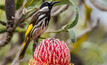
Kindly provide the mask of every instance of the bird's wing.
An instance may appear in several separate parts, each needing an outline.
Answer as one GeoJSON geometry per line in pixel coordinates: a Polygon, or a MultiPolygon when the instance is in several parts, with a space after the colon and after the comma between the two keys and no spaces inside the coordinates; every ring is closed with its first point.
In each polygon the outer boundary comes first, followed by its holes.
{"type": "Polygon", "coordinates": [[[28,35],[33,27],[33,24],[29,24],[28,28],[27,29],[25,34],[25,38],[27,38],[28,35]]]}
{"type": "Polygon", "coordinates": [[[34,13],[34,14],[28,27],[25,34],[25,37],[26,39],[32,29],[38,18],[38,16],[39,12],[38,12],[34,13]]]}

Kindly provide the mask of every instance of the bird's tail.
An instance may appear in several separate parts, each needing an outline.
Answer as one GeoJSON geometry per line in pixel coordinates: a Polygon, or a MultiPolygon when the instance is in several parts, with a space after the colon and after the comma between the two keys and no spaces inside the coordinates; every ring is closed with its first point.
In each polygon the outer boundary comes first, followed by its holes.
{"type": "Polygon", "coordinates": [[[27,48],[30,42],[30,40],[28,38],[24,43],[20,51],[19,58],[19,60],[23,59],[24,56],[27,48]]]}

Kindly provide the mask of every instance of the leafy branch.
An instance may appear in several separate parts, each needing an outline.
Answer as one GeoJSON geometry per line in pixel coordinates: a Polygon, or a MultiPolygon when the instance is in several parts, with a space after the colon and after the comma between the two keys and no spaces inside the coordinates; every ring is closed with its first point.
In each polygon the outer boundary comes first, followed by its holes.
{"type": "Polygon", "coordinates": [[[62,28],[57,31],[53,32],[46,32],[49,33],[58,33],[65,32],[69,32],[70,36],[72,42],[75,42],[76,38],[75,32],[71,29],[78,23],[79,14],[78,9],[75,3],[71,0],[69,0],[71,6],[72,3],[72,7],[73,6],[76,13],[76,15],[73,21],[63,26],[62,27],[62,28]]]}
{"type": "Polygon", "coordinates": [[[52,32],[46,32],[49,33],[57,33],[64,32],[68,32],[68,30],[72,28],[77,24],[79,16],[78,9],[75,3],[71,0],[69,0],[72,5],[73,6],[76,13],[75,19],[71,22],[65,25],[60,29],[58,31],[52,32]]]}

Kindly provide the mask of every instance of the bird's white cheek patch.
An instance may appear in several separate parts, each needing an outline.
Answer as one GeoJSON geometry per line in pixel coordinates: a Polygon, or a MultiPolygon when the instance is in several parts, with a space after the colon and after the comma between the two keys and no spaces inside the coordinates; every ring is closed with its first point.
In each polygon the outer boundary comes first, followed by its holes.
{"type": "Polygon", "coordinates": [[[48,6],[46,6],[44,7],[38,11],[46,12],[44,11],[49,11],[49,10],[48,6]]]}

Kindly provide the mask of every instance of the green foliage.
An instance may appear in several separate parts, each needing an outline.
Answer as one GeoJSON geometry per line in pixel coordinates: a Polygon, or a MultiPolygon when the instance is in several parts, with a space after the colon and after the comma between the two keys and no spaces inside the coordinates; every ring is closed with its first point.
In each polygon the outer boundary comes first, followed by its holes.
{"type": "Polygon", "coordinates": [[[0,10],[0,20],[6,22],[7,21],[6,18],[5,11],[4,10],[0,10]]]}
{"type": "Polygon", "coordinates": [[[62,32],[66,31],[64,32],[68,31],[68,29],[72,28],[77,24],[79,16],[78,10],[76,4],[71,0],[69,0],[72,5],[73,6],[76,13],[75,19],[71,22],[65,25],[59,30],[56,32],[53,33],[58,33],[62,32]]]}
{"type": "Polygon", "coordinates": [[[57,4],[59,5],[62,5],[67,4],[71,5],[71,4],[70,0],[52,0],[55,1],[59,1],[61,2],[57,4]]]}
{"type": "Polygon", "coordinates": [[[4,10],[4,5],[0,5],[0,9],[3,10],[4,10]]]}
{"type": "MultiPolygon", "coordinates": [[[[72,37],[72,41],[74,42],[75,38],[74,40],[75,37],[75,35],[73,35],[75,33],[68,30],[72,28],[77,24],[78,20],[78,18],[79,16],[77,7],[73,1],[71,0],[65,1],[67,0],[61,0],[59,1],[61,2],[56,5],[68,4],[73,6],[76,13],[75,19],[71,22],[65,25],[59,30],[55,32],[51,32],[54,33],[67,32],[69,32],[71,36],[72,34],[74,37],[72,37]]],[[[33,0],[27,0],[26,5],[25,3],[25,7],[29,10],[30,9],[39,8],[36,6],[40,5],[41,1],[33,0]]],[[[52,0],[55,1],[56,1],[56,0],[52,0]]],[[[49,1],[51,0],[47,0],[49,1]]],[[[51,33],[50,31],[49,33],[51,33]]],[[[57,0],[58,1],[60,0],[57,0]]],[[[73,30],[72,29],[72,31],[73,31],[73,30]]]]}
{"type": "Polygon", "coordinates": [[[30,42],[28,49],[27,49],[25,57],[27,58],[31,58],[33,54],[33,48],[32,50],[33,46],[32,48],[33,44],[33,40],[32,42],[30,42]]]}
{"type": "Polygon", "coordinates": [[[76,40],[76,35],[73,29],[68,29],[68,30],[70,37],[71,41],[74,43],[76,40]]]}
{"type": "Polygon", "coordinates": [[[6,52],[7,53],[9,51],[10,47],[10,45],[8,45],[6,46],[1,49],[0,50],[0,59],[3,58],[4,58],[6,52]]]}
{"type": "Polygon", "coordinates": [[[70,4],[70,6],[71,4],[74,8],[76,15],[73,21],[63,26],[62,27],[62,28],[55,32],[48,32],[51,33],[56,33],[65,32],[69,32],[70,36],[72,42],[74,42],[76,37],[75,36],[75,32],[70,28],[72,28],[77,24],[79,16],[78,9],[76,5],[72,0],[68,0],[67,2],[64,2],[63,0],[61,1],[62,3],[60,4],[64,4],[67,3],[67,5],[69,1],[70,4]],[[72,36],[74,37],[71,37],[72,36]]]}
{"type": "MultiPolygon", "coordinates": [[[[22,28],[18,27],[15,29],[15,32],[21,33],[25,33],[26,30],[22,28]]],[[[0,33],[3,33],[7,31],[7,30],[6,26],[4,26],[0,25],[0,33]]]]}
{"type": "Polygon", "coordinates": [[[32,9],[39,8],[39,6],[41,3],[41,1],[37,0],[27,0],[26,5],[25,3],[25,8],[27,8],[27,10],[32,9]]]}
{"type": "Polygon", "coordinates": [[[104,61],[103,54],[101,49],[97,44],[89,42],[85,42],[87,43],[84,43],[82,48],[85,49],[87,49],[81,53],[84,53],[84,55],[82,55],[86,62],[86,65],[99,65],[103,63],[104,63],[104,61]],[[86,50],[87,50],[87,51],[86,52],[86,50]]]}
{"type": "MultiPolygon", "coordinates": [[[[88,32],[82,36],[77,39],[76,40],[76,35],[74,30],[76,30],[77,34],[81,34],[82,30],[83,32],[85,28],[86,30],[86,25],[83,30],[83,26],[82,28],[81,24],[83,25],[85,24],[81,22],[84,21],[84,20],[79,21],[79,23],[78,22],[79,14],[78,11],[79,11],[77,7],[73,1],[71,0],[45,0],[48,1],[60,1],[60,3],[55,4],[59,6],[62,5],[67,4],[72,6],[71,8],[70,6],[68,11],[67,9],[66,12],[64,12],[66,15],[70,13],[67,12],[72,12],[71,11],[73,6],[75,13],[75,15],[74,19],[70,20],[69,23],[68,23],[61,27],[62,28],[54,32],[50,32],[50,33],[54,33],[52,37],[51,34],[45,33],[40,37],[44,37],[45,38],[54,37],[54,35],[58,36],[54,38],[58,38],[68,42],[68,38],[71,38],[69,39],[75,44],[69,44],[69,46],[72,54],[73,53],[74,53],[81,57],[80,59],[84,60],[85,65],[100,65],[105,61],[106,64],[107,45],[107,41],[106,43],[101,43],[100,45],[99,41],[101,40],[96,38],[102,37],[100,35],[103,34],[104,31],[100,30],[100,34],[99,36],[97,32],[91,39],[94,41],[98,41],[96,43],[89,40],[88,39],[91,34],[91,30],[90,32],[88,32]],[[60,37],[64,37],[67,38],[66,40],[60,37]],[[62,36],[59,35],[58,33],[62,34],[62,36]],[[67,32],[64,34],[63,36],[63,32],[67,32]],[[88,40],[88,42],[84,42],[87,40],[88,40]],[[79,24],[77,25],[76,25],[77,23],[79,24]]],[[[42,2],[42,0],[27,0],[27,1],[24,6],[29,12],[28,12],[22,17],[26,17],[30,14],[40,6],[42,2]]],[[[21,33],[25,33],[26,30],[23,28],[17,27],[15,30],[15,32],[14,36],[11,41],[12,44],[14,44],[18,42],[20,40],[16,40],[18,39],[18,34],[16,32],[21,33]]],[[[0,20],[5,21],[6,23],[6,18],[4,8],[4,0],[0,0],[0,20]]],[[[91,8],[86,5],[86,2],[85,4],[86,12],[83,14],[81,14],[86,16],[83,17],[85,20],[85,22],[89,20],[90,20],[91,8]]],[[[31,58],[33,53],[32,50],[32,46],[33,40],[29,45],[29,46],[25,55],[25,59],[27,59],[31,58]]],[[[9,51],[10,47],[11,44],[8,44],[8,45],[0,49],[0,58],[4,58],[2,57],[5,56],[6,52],[9,51]]],[[[22,5],[24,0],[17,0],[16,3],[16,9],[18,10],[22,5]]],[[[6,27],[1,25],[0,23],[0,33],[2,33],[6,32],[6,27]]],[[[58,23],[64,23],[59,21],[59,20],[63,20],[64,16],[65,17],[64,15],[60,15],[58,19],[58,23]]],[[[25,23],[26,24],[28,25],[31,19],[30,18],[28,19],[24,22],[24,27],[25,25],[26,27],[25,23]]],[[[50,21],[50,23],[51,23],[53,27],[52,28],[50,27],[47,29],[50,31],[52,31],[48,29],[54,29],[55,27],[53,23],[53,22],[50,21]]],[[[20,65],[26,65],[29,63],[25,61],[22,62],[20,62],[20,65]]],[[[44,39],[39,39],[39,43],[42,40],[44,39]]],[[[103,0],[106,2],[107,0],[103,0]]],[[[87,24],[86,22],[85,25],[87,24]]],[[[78,0],[74,0],[76,1],[78,0]]]]}
{"type": "Polygon", "coordinates": [[[19,9],[22,5],[24,0],[17,0],[16,3],[16,9],[19,9]]]}
{"type": "Polygon", "coordinates": [[[4,5],[5,1],[4,0],[0,0],[0,9],[3,10],[4,10],[4,5]]]}
{"type": "Polygon", "coordinates": [[[1,25],[0,23],[0,33],[2,33],[6,32],[6,27],[1,25]]]}

